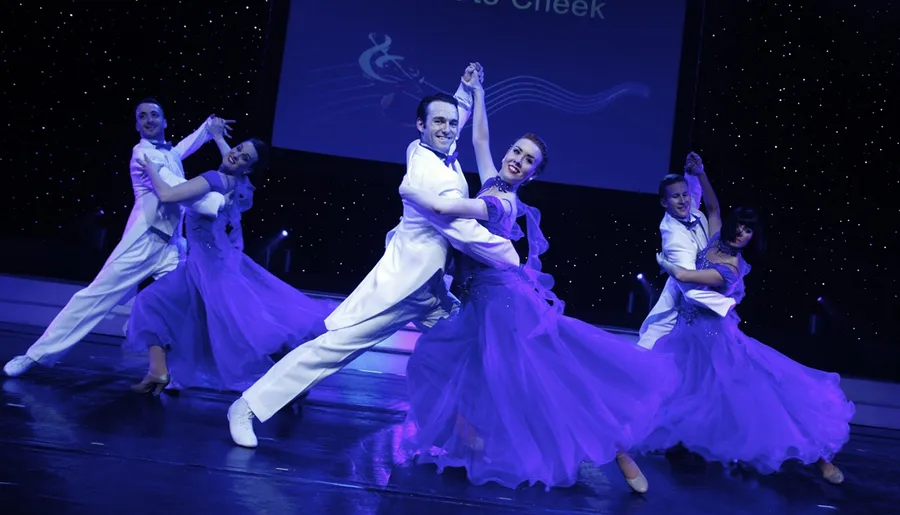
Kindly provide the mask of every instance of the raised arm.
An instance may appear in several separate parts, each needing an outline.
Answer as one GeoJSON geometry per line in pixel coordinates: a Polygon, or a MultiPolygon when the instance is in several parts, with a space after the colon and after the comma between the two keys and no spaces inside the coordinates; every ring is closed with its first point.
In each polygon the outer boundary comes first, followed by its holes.
{"type": "Polygon", "coordinates": [[[224,137],[218,136],[213,138],[220,153],[223,158],[230,152],[231,148],[229,144],[225,141],[224,137]]]}
{"type": "MultiPolygon", "coordinates": [[[[473,104],[473,97],[471,88],[466,83],[471,79],[472,75],[478,71],[475,63],[470,63],[465,70],[454,96],[458,104],[458,121],[457,140],[465,125],[471,116],[473,104]]],[[[450,153],[457,151],[457,141],[454,141],[450,148],[450,153]]]]}
{"type": "MultiPolygon", "coordinates": [[[[457,140],[463,128],[470,118],[472,113],[473,105],[473,95],[469,88],[465,86],[465,84],[461,82],[456,91],[454,97],[458,103],[458,123],[457,140]]],[[[456,150],[455,148],[456,142],[454,142],[454,148],[451,148],[451,153],[456,150]]]]}
{"type": "Polygon", "coordinates": [[[688,190],[691,196],[691,206],[693,210],[700,210],[702,200],[704,200],[703,189],[698,177],[689,173],[685,172],[684,176],[688,186],[688,190]]]}
{"type": "Polygon", "coordinates": [[[200,127],[191,134],[181,140],[173,147],[172,151],[177,153],[182,160],[188,157],[213,138],[213,134],[209,130],[210,125],[215,118],[212,114],[200,127]]]}
{"type": "Polygon", "coordinates": [[[486,109],[485,94],[483,87],[483,71],[480,64],[476,63],[477,70],[468,81],[464,75],[464,84],[471,89],[474,103],[472,110],[473,121],[472,134],[472,140],[480,179],[482,184],[491,178],[496,177],[498,173],[491,154],[487,113],[486,109]]]}
{"type": "MultiPolygon", "coordinates": [[[[445,237],[453,247],[481,262],[495,268],[519,267],[520,259],[511,242],[490,232],[473,219],[430,216],[423,213],[428,222],[445,237]]],[[[464,199],[456,172],[444,167],[429,168],[427,163],[423,160],[422,154],[414,153],[408,166],[409,186],[449,199],[464,199]]]]}
{"type": "Polygon", "coordinates": [[[709,180],[700,156],[692,152],[688,157],[687,163],[685,169],[685,178],[691,193],[692,199],[696,210],[699,203],[700,194],[702,195],[705,204],[707,217],[709,222],[709,234],[712,235],[720,231],[722,224],[721,208],[714,190],[709,180]],[[695,188],[702,192],[697,196],[694,202],[695,188]]]}
{"type": "Polygon", "coordinates": [[[231,120],[220,118],[214,115],[212,115],[207,123],[207,128],[218,148],[223,159],[230,151],[232,147],[227,143],[226,138],[230,138],[230,130],[232,130],[231,124],[235,123],[235,120],[231,120]]]}
{"type": "Polygon", "coordinates": [[[695,152],[690,152],[686,158],[684,170],[684,175],[692,201],[692,210],[700,210],[701,202],[703,199],[703,191],[702,186],[697,176],[689,173],[689,169],[697,163],[703,164],[701,158],[695,152]]]}

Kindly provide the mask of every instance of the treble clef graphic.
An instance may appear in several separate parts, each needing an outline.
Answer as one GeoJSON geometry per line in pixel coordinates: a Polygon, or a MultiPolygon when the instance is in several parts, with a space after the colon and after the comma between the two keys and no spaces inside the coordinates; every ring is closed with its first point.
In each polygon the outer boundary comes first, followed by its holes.
{"type": "Polygon", "coordinates": [[[397,83],[405,80],[416,81],[420,81],[418,71],[413,69],[408,70],[403,67],[399,63],[405,59],[401,56],[388,54],[392,41],[391,37],[387,35],[384,36],[384,41],[380,43],[376,42],[376,33],[370,33],[368,37],[373,44],[373,46],[361,54],[358,61],[361,68],[366,75],[371,78],[378,81],[388,83],[397,83]],[[384,70],[390,62],[396,71],[403,75],[406,79],[400,79],[380,74],[374,69],[384,70]]]}

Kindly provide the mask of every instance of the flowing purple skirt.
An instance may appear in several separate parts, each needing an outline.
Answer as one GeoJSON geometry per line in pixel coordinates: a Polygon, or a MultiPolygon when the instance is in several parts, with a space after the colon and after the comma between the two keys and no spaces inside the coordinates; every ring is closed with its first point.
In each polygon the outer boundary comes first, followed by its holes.
{"type": "Polygon", "coordinates": [[[683,383],[661,410],[656,430],[639,446],[643,451],[663,450],[679,443],[708,460],[728,463],[737,460],[765,473],[776,472],[787,459],[797,459],[808,464],[823,458],[830,460],[849,439],[849,424],[856,410],[839,386],[840,376],[806,367],[741,332],[737,326],[740,319],[732,312],[726,319],[700,311],[680,318],[673,332],[658,341],[654,351],[673,356],[683,376],[683,383]]]}
{"type": "Polygon", "coordinates": [[[521,270],[506,271],[484,270],[471,279],[459,314],[441,322],[421,336],[406,369],[410,400],[409,421],[414,433],[404,443],[408,451],[418,455],[418,462],[465,468],[471,482],[478,485],[493,481],[513,489],[522,483],[542,482],[547,487],[573,485],[582,462],[606,463],[613,460],[618,450],[628,450],[651,431],[653,418],[664,396],[673,390],[678,380],[671,358],[639,348],[625,340],[579,320],[561,315],[561,306],[552,307],[521,270]]]}
{"type": "Polygon", "coordinates": [[[236,250],[227,253],[221,261],[203,261],[189,257],[183,265],[154,283],[136,297],[129,323],[126,351],[145,353],[150,345],[160,345],[167,349],[168,364],[173,380],[183,387],[205,387],[226,390],[244,390],[266,372],[273,363],[270,354],[289,350],[325,332],[324,320],[337,305],[335,301],[312,299],[272,275],[244,254],[236,250]]]}

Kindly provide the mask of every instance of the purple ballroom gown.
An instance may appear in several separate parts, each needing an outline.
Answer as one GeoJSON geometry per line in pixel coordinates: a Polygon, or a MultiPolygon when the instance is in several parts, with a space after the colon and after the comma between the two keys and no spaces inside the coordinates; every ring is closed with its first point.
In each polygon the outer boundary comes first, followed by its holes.
{"type": "MultiPolygon", "coordinates": [[[[168,367],[173,380],[183,387],[204,387],[225,390],[243,391],[266,372],[273,363],[269,355],[293,348],[325,332],[324,320],[337,305],[334,301],[312,299],[275,277],[242,252],[242,242],[239,236],[240,214],[252,205],[252,185],[243,177],[234,190],[234,201],[213,218],[187,210],[185,221],[189,252],[186,260],[177,269],[158,280],[138,295],[133,306],[124,349],[145,354],[149,346],[160,345],[167,350],[168,367]],[[229,233],[228,224],[235,228],[229,233]]],[[[216,170],[202,174],[216,193],[227,193],[216,170]]]]}
{"type": "MultiPolygon", "coordinates": [[[[479,485],[492,481],[510,488],[540,482],[547,488],[575,484],[581,462],[606,463],[614,459],[618,450],[627,450],[648,435],[661,400],[677,386],[678,378],[671,358],[640,348],[617,336],[586,323],[563,315],[564,305],[551,291],[553,277],[540,271],[540,256],[549,246],[539,230],[540,212],[519,202],[519,212],[526,215],[530,257],[522,267],[503,271],[486,267],[465,256],[460,259],[457,277],[465,281],[459,314],[441,321],[420,337],[406,369],[410,403],[408,426],[412,432],[403,445],[421,463],[435,463],[440,471],[445,467],[465,467],[470,482],[479,485]]],[[[518,240],[523,233],[494,196],[484,196],[490,220],[483,224],[491,233],[518,240]]]]}
{"type": "MultiPolygon", "coordinates": [[[[806,367],[741,332],[738,326],[740,319],[733,310],[724,318],[683,299],[676,325],[672,332],[657,342],[654,351],[673,356],[683,377],[681,386],[664,405],[654,431],[639,447],[643,451],[664,450],[679,443],[708,460],[728,463],[738,460],[762,473],[776,472],[787,459],[798,459],[808,465],[822,458],[830,461],[849,439],[849,424],[856,410],[839,386],[840,375],[806,367]]],[[[740,302],[745,294],[744,277],[751,267],[739,256],[739,273],[727,265],[710,262],[706,255],[720,243],[718,232],[697,259],[697,269],[716,269],[726,282],[715,290],[740,302]]]]}

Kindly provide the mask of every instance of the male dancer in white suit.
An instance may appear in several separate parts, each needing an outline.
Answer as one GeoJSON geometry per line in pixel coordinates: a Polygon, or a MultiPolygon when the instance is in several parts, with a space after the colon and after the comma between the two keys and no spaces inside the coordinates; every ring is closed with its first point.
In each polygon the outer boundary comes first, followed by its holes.
{"type": "MultiPolygon", "coordinates": [[[[231,436],[237,445],[256,448],[258,442],[253,427],[254,416],[263,422],[295,398],[410,322],[428,328],[449,315],[452,303],[443,280],[449,245],[491,266],[502,268],[519,266],[519,258],[510,241],[493,235],[474,220],[428,218],[404,204],[403,218],[388,240],[384,255],[355,291],[326,319],[327,333],[293,350],[279,361],[228,409],[231,436]]],[[[453,198],[468,198],[468,186],[454,155],[448,155],[461,127],[471,113],[471,93],[462,84],[454,97],[438,94],[423,98],[417,110],[417,127],[421,136],[408,154],[407,177],[412,186],[453,198]]],[[[468,80],[477,68],[470,64],[462,80],[468,80]]]]}
{"type": "MultiPolygon", "coordinates": [[[[226,134],[228,120],[211,116],[194,132],[174,146],[165,141],[166,121],[163,110],[158,101],[149,97],[138,104],[135,111],[136,128],[142,139],[133,148],[130,170],[135,200],[123,237],[93,281],[85,288],[76,293],[51,323],[41,337],[22,355],[14,357],[2,368],[5,374],[12,377],[20,376],[36,363],[51,367],[72,347],[90,333],[112,310],[130,290],[149,277],[158,278],[176,268],[183,257],[184,242],[181,234],[183,207],[176,204],[162,204],[136,162],[145,154],[154,160],[167,163],[163,179],[173,186],[185,181],[182,160],[192,154],[217,134],[226,134]]],[[[195,209],[215,216],[218,205],[213,197],[203,197],[194,204],[195,209]]]]}
{"type": "MultiPolygon", "coordinates": [[[[705,215],[699,210],[701,198],[705,198],[706,211],[717,212],[720,208],[699,156],[692,152],[687,157],[684,176],[675,174],[666,175],[659,183],[660,201],[666,212],[660,224],[663,252],[668,260],[688,270],[695,270],[697,255],[707,247],[710,236],[708,232],[709,224],[705,215]]],[[[671,332],[677,320],[679,303],[682,297],[707,308],[724,317],[735,304],[734,300],[713,291],[696,288],[669,277],[657,302],[641,326],[638,345],[651,350],[658,339],[671,332]]]]}

